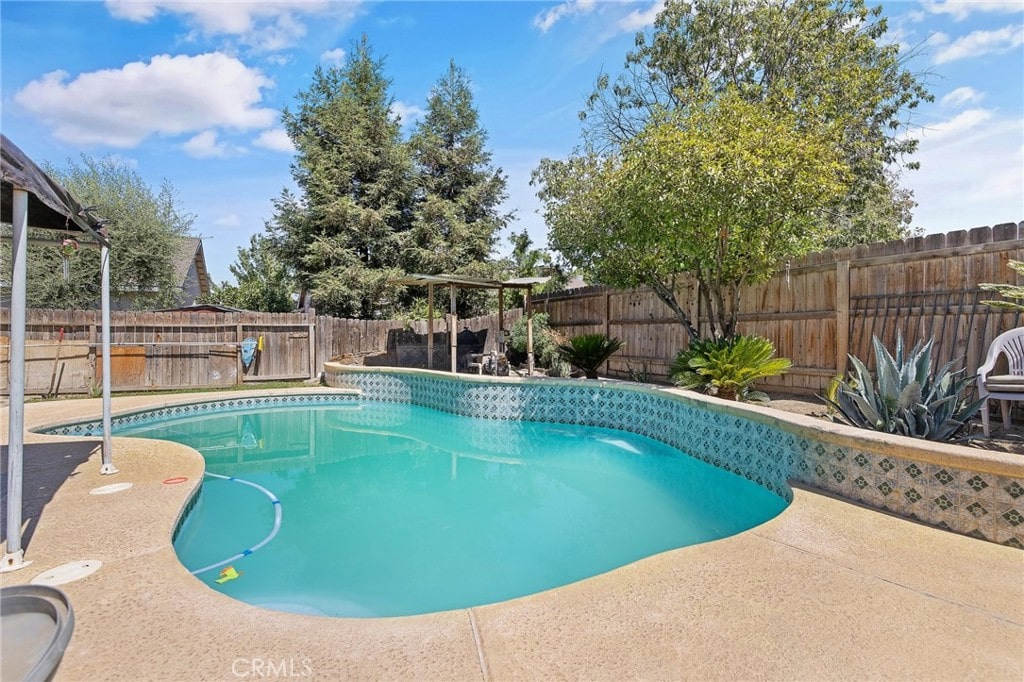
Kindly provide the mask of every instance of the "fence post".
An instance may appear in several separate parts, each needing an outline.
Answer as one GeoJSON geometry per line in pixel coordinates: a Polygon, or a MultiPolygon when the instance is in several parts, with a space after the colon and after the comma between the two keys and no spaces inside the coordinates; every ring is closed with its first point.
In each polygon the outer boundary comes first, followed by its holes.
{"type": "MultiPolygon", "coordinates": [[[[604,334],[606,338],[610,338],[610,291],[606,288],[604,295],[604,334]]],[[[606,375],[610,374],[610,357],[605,363],[605,373],[606,375]]]]}
{"type": "Polygon", "coordinates": [[[243,383],[243,371],[241,353],[239,350],[242,339],[242,327],[240,313],[233,313],[236,317],[235,342],[236,352],[235,350],[236,362],[236,385],[243,383]]]}
{"type": "Polygon", "coordinates": [[[850,327],[849,321],[850,301],[850,260],[836,261],[836,288],[835,295],[836,317],[836,338],[837,342],[836,363],[836,371],[838,375],[845,376],[848,359],[850,327]]]}
{"type": "Polygon", "coordinates": [[[316,370],[317,366],[316,359],[316,330],[315,319],[307,313],[308,331],[309,373],[309,378],[312,380],[317,374],[316,370]]]}

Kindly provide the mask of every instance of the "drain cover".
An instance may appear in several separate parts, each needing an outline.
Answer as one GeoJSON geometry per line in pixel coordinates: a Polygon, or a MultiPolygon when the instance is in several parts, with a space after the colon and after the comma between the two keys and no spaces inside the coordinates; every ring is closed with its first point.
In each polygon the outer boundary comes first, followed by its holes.
{"type": "Polygon", "coordinates": [[[132,487],[134,483],[126,482],[111,484],[95,488],[90,491],[90,495],[103,495],[110,494],[126,490],[132,487]]]}
{"type": "Polygon", "coordinates": [[[73,562],[56,567],[38,575],[31,582],[31,584],[56,586],[71,582],[88,576],[95,572],[103,565],[99,559],[73,562]]]}

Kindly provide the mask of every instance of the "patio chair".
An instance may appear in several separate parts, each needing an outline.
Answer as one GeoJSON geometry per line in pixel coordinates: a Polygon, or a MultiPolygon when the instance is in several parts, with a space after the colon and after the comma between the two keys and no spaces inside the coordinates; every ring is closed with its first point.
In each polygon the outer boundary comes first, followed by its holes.
{"type": "Polygon", "coordinates": [[[981,410],[984,435],[990,437],[990,422],[988,406],[988,399],[999,399],[1004,428],[1010,429],[1010,401],[1024,401],[1024,326],[1003,333],[995,338],[989,348],[985,362],[978,370],[977,378],[979,397],[985,400],[981,410]],[[1008,374],[991,375],[1001,354],[1007,356],[1008,374]]]}

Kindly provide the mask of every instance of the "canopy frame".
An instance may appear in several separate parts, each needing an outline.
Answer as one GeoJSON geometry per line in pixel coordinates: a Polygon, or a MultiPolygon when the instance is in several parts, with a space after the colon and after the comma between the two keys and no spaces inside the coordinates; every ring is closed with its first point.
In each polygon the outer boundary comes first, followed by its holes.
{"type": "Polygon", "coordinates": [[[456,350],[457,346],[456,330],[458,321],[456,309],[456,292],[457,288],[497,289],[499,305],[499,324],[504,326],[504,289],[525,289],[524,307],[527,318],[527,376],[532,376],[535,364],[534,357],[531,294],[533,286],[548,282],[551,277],[534,277],[510,279],[505,281],[445,274],[432,275],[418,274],[410,274],[403,277],[389,280],[390,284],[409,286],[428,286],[428,336],[427,365],[428,369],[433,369],[433,332],[434,286],[448,286],[450,302],[449,344],[450,348],[450,371],[454,374],[457,370],[456,350]]]}
{"type": "Polygon", "coordinates": [[[100,474],[115,474],[118,470],[113,466],[111,442],[109,253],[111,244],[103,228],[103,221],[90,213],[91,209],[83,206],[64,188],[52,179],[5,136],[0,136],[0,220],[12,225],[12,265],[9,364],[9,416],[6,550],[0,565],[0,573],[17,570],[33,563],[25,560],[22,541],[23,500],[24,417],[26,372],[25,358],[28,227],[82,233],[92,238],[101,248],[101,286],[103,426],[100,474]]]}

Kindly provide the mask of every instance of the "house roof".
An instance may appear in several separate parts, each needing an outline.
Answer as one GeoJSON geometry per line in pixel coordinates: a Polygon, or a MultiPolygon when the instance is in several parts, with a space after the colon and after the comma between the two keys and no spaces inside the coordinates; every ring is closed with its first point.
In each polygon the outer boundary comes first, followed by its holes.
{"type": "Polygon", "coordinates": [[[218,304],[201,304],[198,303],[189,305],[172,308],[162,309],[153,312],[199,312],[222,313],[237,313],[248,312],[242,309],[218,304]]]}
{"type": "Polygon", "coordinates": [[[207,268],[201,238],[193,237],[184,237],[179,239],[179,248],[173,259],[173,264],[175,272],[175,281],[180,284],[185,282],[189,271],[193,264],[196,268],[201,294],[209,294],[211,289],[211,282],[207,268]]]}

